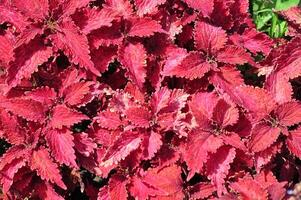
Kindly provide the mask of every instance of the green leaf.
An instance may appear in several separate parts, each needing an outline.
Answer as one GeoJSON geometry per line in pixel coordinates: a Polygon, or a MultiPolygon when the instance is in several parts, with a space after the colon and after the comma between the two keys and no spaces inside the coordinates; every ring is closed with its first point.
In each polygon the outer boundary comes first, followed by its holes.
{"type": "Polygon", "coordinates": [[[289,9],[290,7],[297,6],[300,2],[300,0],[276,0],[275,7],[275,9],[276,11],[285,10],[289,9]]]}

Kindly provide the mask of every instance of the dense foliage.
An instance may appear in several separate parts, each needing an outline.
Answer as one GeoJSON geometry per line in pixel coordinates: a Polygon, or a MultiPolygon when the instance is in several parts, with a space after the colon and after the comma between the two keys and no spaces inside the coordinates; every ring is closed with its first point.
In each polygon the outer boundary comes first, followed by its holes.
{"type": "Polygon", "coordinates": [[[301,9],[297,7],[298,1],[272,3],[256,0],[250,5],[248,0],[44,0],[0,0],[0,131],[1,143],[0,178],[2,199],[44,199],[49,200],[72,199],[118,200],[135,199],[169,200],[194,199],[270,199],[277,200],[300,194],[293,190],[296,183],[300,182],[301,146],[301,91],[301,9]]]}

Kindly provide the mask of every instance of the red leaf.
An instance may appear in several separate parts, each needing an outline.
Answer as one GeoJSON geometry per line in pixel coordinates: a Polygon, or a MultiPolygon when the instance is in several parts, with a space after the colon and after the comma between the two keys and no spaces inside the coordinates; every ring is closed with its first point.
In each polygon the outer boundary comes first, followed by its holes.
{"type": "Polygon", "coordinates": [[[170,90],[166,87],[162,87],[164,88],[161,88],[153,94],[151,101],[152,108],[152,112],[156,114],[159,114],[172,112],[176,112],[183,108],[185,106],[188,96],[184,91],[179,89],[177,90],[170,90]]]}
{"type": "Polygon", "coordinates": [[[64,18],[69,16],[73,14],[74,14],[74,12],[78,9],[85,7],[89,4],[91,0],[80,0],[82,1],[74,0],[66,0],[64,1],[60,1],[63,3],[60,5],[62,8],[62,16],[60,17],[64,18]]]}
{"type": "Polygon", "coordinates": [[[74,17],[77,25],[79,26],[83,33],[87,35],[92,32],[92,31],[100,28],[106,26],[111,26],[112,22],[115,18],[116,17],[116,13],[112,9],[108,9],[104,8],[103,9],[89,8],[90,9],[85,9],[74,17]]]}
{"type": "Polygon", "coordinates": [[[234,92],[239,102],[237,102],[250,112],[254,119],[255,120],[260,120],[266,116],[273,110],[275,106],[275,102],[273,98],[266,90],[259,88],[255,88],[251,86],[239,86],[241,87],[236,87],[234,92]]]}
{"type": "Polygon", "coordinates": [[[100,75],[99,71],[95,68],[93,63],[89,54],[90,53],[89,48],[88,41],[85,35],[79,33],[79,30],[71,19],[68,19],[60,23],[58,29],[61,30],[54,35],[52,35],[52,40],[55,46],[63,51],[74,64],[79,64],[81,68],[82,67],[87,69],[94,73],[96,75],[100,75]]]}
{"type": "Polygon", "coordinates": [[[130,42],[130,44],[120,50],[119,55],[120,62],[122,63],[124,67],[127,71],[127,75],[131,81],[135,84],[140,88],[143,88],[143,85],[145,81],[146,73],[145,64],[146,66],[146,52],[143,45],[139,43],[137,44],[131,44],[130,42]]]}
{"type": "Polygon", "coordinates": [[[17,117],[15,116],[10,115],[9,113],[4,110],[3,110],[1,111],[0,112],[0,125],[2,132],[3,130],[3,135],[6,141],[7,141],[12,144],[18,145],[19,144],[23,144],[25,140],[26,136],[25,131],[20,128],[17,119],[17,117]]]}
{"type": "Polygon", "coordinates": [[[232,104],[232,106],[227,103],[222,99],[220,99],[216,105],[214,109],[213,115],[212,118],[219,126],[224,127],[228,126],[229,125],[233,125],[238,122],[239,117],[239,113],[238,109],[234,106],[232,104]]]}
{"type": "Polygon", "coordinates": [[[64,189],[66,189],[66,187],[64,183],[62,182],[60,172],[59,174],[59,169],[57,168],[57,164],[54,163],[50,157],[49,153],[45,148],[41,148],[33,152],[32,157],[31,156],[30,166],[32,170],[36,170],[38,175],[44,180],[46,180],[58,185],[59,186],[64,189]]]}
{"type": "Polygon", "coordinates": [[[97,146],[92,139],[92,138],[89,137],[88,134],[84,133],[76,133],[78,134],[74,134],[74,139],[75,149],[80,153],[87,157],[88,157],[93,153],[97,146]]]}
{"type": "Polygon", "coordinates": [[[29,99],[17,98],[13,98],[15,99],[1,99],[0,102],[0,107],[5,108],[5,110],[9,111],[16,115],[20,116],[30,121],[37,121],[42,122],[44,121],[46,116],[44,108],[40,102],[29,99]]]}
{"type": "Polygon", "coordinates": [[[143,181],[141,178],[137,177],[133,177],[131,180],[130,186],[129,190],[131,194],[135,199],[139,200],[143,200],[148,199],[149,196],[155,196],[161,193],[157,190],[157,189],[150,185],[144,182],[143,181]]]}
{"type": "Polygon", "coordinates": [[[245,152],[246,150],[247,152],[247,149],[244,143],[241,138],[237,133],[233,132],[227,132],[225,133],[220,136],[223,140],[225,144],[231,145],[233,147],[237,149],[239,149],[245,152]]]}
{"type": "Polygon", "coordinates": [[[53,88],[50,88],[46,86],[47,87],[43,87],[37,88],[33,90],[29,91],[25,93],[27,98],[30,99],[37,101],[43,104],[43,105],[50,106],[52,105],[57,96],[57,95],[53,88]]]}
{"type": "Polygon", "coordinates": [[[139,127],[149,127],[150,125],[151,115],[148,109],[147,109],[143,107],[131,107],[125,111],[125,115],[126,115],[128,120],[135,125],[139,127]]]}
{"type": "Polygon", "coordinates": [[[243,47],[247,49],[253,53],[261,52],[266,55],[270,52],[273,44],[273,40],[266,35],[265,33],[259,32],[255,29],[251,28],[253,29],[248,29],[242,34],[244,35],[235,34],[230,37],[231,41],[234,42],[235,45],[243,47]]]}
{"type": "Polygon", "coordinates": [[[76,105],[81,104],[85,96],[89,93],[91,93],[91,89],[90,87],[95,84],[91,81],[84,81],[86,82],[81,82],[75,83],[65,88],[63,92],[64,99],[65,103],[72,106],[76,105]]]}
{"type": "Polygon", "coordinates": [[[193,177],[195,173],[200,173],[202,170],[203,166],[207,161],[208,153],[214,153],[221,145],[222,147],[223,142],[221,139],[216,137],[210,133],[199,130],[195,130],[188,135],[188,139],[187,146],[186,148],[183,156],[189,170],[190,170],[189,175],[187,178],[189,180],[193,177]]]}
{"type": "Polygon", "coordinates": [[[198,78],[202,78],[211,68],[211,64],[206,61],[202,56],[202,55],[197,52],[192,52],[188,54],[176,65],[172,66],[168,65],[170,63],[166,63],[164,69],[163,74],[166,76],[174,76],[183,78],[187,78],[191,80],[198,78]]]}
{"type": "Polygon", "coordinates": [[[171,166],[163,168],[163,169],[158,168],[154,168],[147,171],[146,175],[143,177],[143,181],[153,187],[159,191],[165,195],[163,196],[171,195],[176,193],[182,190],[182,185],[183,183],[181,177],[181,168],[175,165],[171,165],[171,166]]]}
{"type": "Polygon", "coordinates": [[[295,155],[299,158],[301,159],[301,128],[297,128],[299,129],[290,132],[289,136],[286,141],[288,149],[295,155]]]}
{"type": "Polygon", "coordinates": [[[64,198],[58,194],[56,192],[52,186],[48,183],[46,182],[41,183],[37,184],[35,189],[36,193],[39,197],[40,198],[46,200],[64,200],[64,198]]]}
{"type": "Polygon", "coordinates": [[[301,23],[301,11],[300,7],[296,6],[294,7],[292,7],[289,9],[281,12],[282,15],[284,15],[284,17],[290,21],[295,23],[296,24],[300,25],[301,23]]]}
{"type": "Polygon", "coordinates": [[[240,65],[249,62],[250,64],[254,64],[251,62],[253,62],[251,56],[243,49],[239,47],[235,46],[229,46],[219,52],[216,59],[220,62],[232,64],[238,64],[240,65]]]}
{"type": "Polygon", "coordinates": [[[108,70],[110,61],[111,62],[114,61],[117,55],[117,48],[113,47],[115,46],[106,47],[102,47],[102,46],[97,49],[94,49],[91,53],[92,61],[94,62],[95,68],[99,70],[102,73],[108,70]]]}
{"type": "Polygon", "coordinates": [[[218,196],[221,196],[226,190],[224,185],[226,176],[227,176],[229,172],[230,166],[234,159],[236,154],[235,149],[231,147],[224,146],[220,148],[214,154],[210,155],[210,157],[207,162],[206,167],[208,169],[206,169],[208,176],[211,180],[212,184],[216,186],[217,190],[218,196]]]}
{"type": "Polygon", "coordinates": [[[264,150],[271,146],[277,139],[280,134],[281,130],[277,127],[272,127],[264,123],[260,123],[260,124],[255,125],[252,130],[250,143],[250,147],[253,152],[259,152],[264,150]]]}
{"type": "Polygon", "coordinates": [[[203,128],[209,128],[213,114],[215,106],[216,107],[218,100],[218,98],[216,94],[214,93],[197,93],[192,96],[191,102],[189,102],[189,106],[195,118],[198,125],[199,126],[203,128]]]}
{"type": "Polygon", "coordinates": [[[26,164],[26,160],[22,158],[17,158],[13,160],[11,160],[13,161],[3,167],[1,170],[0,179],[0,181],[2,185],[3,192],[6,193],[8,192],[10,188],[13,183],[13,179],[18,170],[26,164]]]}
{"type": "Polygon", "coordinates": [[[120,24],[116,23],[113,22],[113,25],[110,27],[104,27],[94,31],[88,36],[90,36],[89,39],[90,42],[92,47],[97,49],[98,48],[101,46],[119,45],[121,44],[123,40],[123,36],[120,31],[120,24]]]}
{"type": "Polygon", "coordinates": [[[289,80],[286,76],[281,73],[273,73],[273,72],[269,75],[268,75],[264,84],[264,88],[268,91],[273,95],[276,102],[280,104],[291,101],[292,100],[293,90],[292,86],[289,80]]]}
{"type": "Polygon", "coordinates": [[[51,55],[52,57],[52,49],[51,47],[47,47],[43,45],[42,41],[38,40],[32,40],[28,45],[18,48],[15,57],[16,55],[16,60],[13,62],[8,70],[8,74],[7,83],[9,84],[9,88],[15,87],[16,86],[20,83],[23,78],[27,79],[31,77],[32,73],[33,73],[37,70],[39,65],[41,65],[45,62],[47,62],[50,57],[51,55]]]}
{"type": "Polygon", "coordinates": [[[207,52],[211,51],[213,53],[223,48],[225,45],[227,41],[227,36],[225,31],[221,28],[213,26],[204,22],[198,22],[195,28],[195,39],[196,47],[200,50],[207,52]]]}
{"type": "Polygon", "coordinates": [[[165,3],[167,1],[165,0],[155,0],[157,1],[151,0],[135,0],[135,2],[137,9],[137,13],[139,16],[143,16],[143,15],[151,13],[156,10],[156,8],[160,5],[165,3]]]}
{"type": "Polygon", "coordinates": [[[115,11],[120,15],[126,18],[130,16],[133,12],[133,9],[131,4],[130,1],[126,0],[107,0],[106,3],[107,4],[103,7],[105,8],[107,7],[115,11]]]}
{"type": "Polygon", "coordinates": [[[257,182],[252,179],[248,177],[243,178],[245,179],[241,179],[237,182],[231,184],[231,188],[232,188],[236,191],[241,195],[241,198],[248,199],[266,200],[268,196],[267,192],[261,187],[260,186],[257,182]]]}
{"type": "Polygon", "coordinates": [[[216,187],[213,185],[209,183],[202,182],[195,185],[190,189],[191,199],[195,200],[196,199],[203,199],[207,198],[213,194],[216,190],[216,187]]]}
{"type": "Polygon", "coordinates": [[[148,37],[152,35],[156,32],[162,32],[162,30],[161,25],[157,21],[150,19],[152,18],[147,18],[143,17],[145,18],[133,18],[129,19],[129,27],[127,31],[127,35],[131,37],[137,36],[140,37],[148,37]]]}
{"type": "Polygon", "coordinates": [[[108,148],[107,152],[103,160],[103,163],[100,164],[103,166],[109,166],[118,162],[124,159],[133,151],[139,148],[141,141],[142,141],[138,133],[127,131],[122,133],[121,133],[119,137],[115,140],[114,144],[108,148]]]}
{"type": "Polygon", "coordinates": [[[10,62],[14,59],[14,54],[13,49],[14,51],[13,45],[14,45],[12,40],[11,39],[8,34],[3,34],[5,35],[0,35],[0,63],[8,64],[10,62]]]}
{"type": "Polygon", "coordinates": [[[73,148],[74,146],[73,137],[72,132],[66,129],[64,130],[60,130],[54,129],[47,131],[46,136],[47,137],[45,137],[49,147],[51,149],[51,153],[52,155],[59,163],[64,164],[71,167],[78,168],[78,167],[75,160],[76,160],[75,152],[73,148]]]}
{"type": "Polygon", "coordinates": [[[10,148],[2,155],[0,165],[0,171],[7,165],[8,165],[13,162],[13,160],[21,158],[25,158],[25,161],[29,155],[29,153],[30,149],[27,149],[20,145],[18,146],[14,146],[10,148]]]}
{"type": "Polygon", "coordinates": [[[99,113],[97,117],[95,118],[99,124],[100,127],[106,128],[110,130],[112,130],[116,129],[123,124],[121,120],[120,119],[120,114],[116,113],[117,112],[112,112],[108,110],[107,111],[103,111],[99,113]]]}
{"type": "Polygon", "coordinates": [[[184,0],[188,5],[189,6],[194,9],[199,10],[202,14],[203,15],[206,17],[208,16],[212,13],[214,5],[214,1],[206,0],[201,0],[197,1],[191,0],[184,0]]]}
{"type": "Polygon", "coordinates": [[[280,123],[285,126],[291,126],[300,122],[301,122],[301,104],[298,102],[288,102],[283,104],[282,104],[275,109],[275,114],[280,123]]]}
{"type": "Polygon", "coordinates": [[[24,30],[25,28],[29,23],[25,17],[20,13],[10,7],[4,5],[0,5],[0,23],[3,24],[4,22],[8,22],[15,26],[20,32],[24,30]]]}
{"type": "Polygon", "coordinates": [[[108,186],[105,186],[100,188],[97,196],[97,200],[111,200],[111,198],[109,194],[109,191],[108,186]]]}
{"type": "Polygon", "coordinates": [[[120,175],[114,175],[110,178],[109,185],[109,189],[110,199],[113,200],[127,200],[127,196],[128,197],[126,185],[127,185],[127,179],[124,177],[120,175]]]}
{"type": "Polygon", "coordinates": [[[144,136],[142,144],[143,152],[143,158],[147,160],[150,159],[152,159],[161,147],[162,145],[163,144],[161,135],[153,131],[152,131],[148,134],[144,136]]]}
{"type": "Polygon", "coordinates": [[[88,120],[89,118],[85,115],[78,112],[69,108],[64,105],[57,105],[53,110],[52,117],[50,122],[50,126],[54,128],[58,128],[60,129],[64,126],[68,127],[72,126],[72,125],[80,122],[83,120],[88,120]]]}
{"type": "Polygon", "coordinates": [[[276,156],[276,155],[281,149],[281,143],[276,143],[264,150],[255,154],[255,166],[257,171],[260,171],[260,169],[270,162],[272,158],[276,156]]]}
{"type": "Polygon", "coordinates": [[[31,0],[24,4],[24,2],[16,0],[12,0],[12,2],[13,6],[14,6],[26,16],[32,19],[37,20],[43,20],[48,14],[49,7],[48,0],[31,0]]]}

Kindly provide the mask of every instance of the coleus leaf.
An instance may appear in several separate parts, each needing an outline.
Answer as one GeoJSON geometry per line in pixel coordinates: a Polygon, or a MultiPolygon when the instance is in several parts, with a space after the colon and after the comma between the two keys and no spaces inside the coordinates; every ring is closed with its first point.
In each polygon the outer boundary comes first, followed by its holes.
{"type": "Polygon", "coordinates": [[[44,148],[40,148],[40,149],[33,151],[33,153],[30,162],[30,166],[32,170],[36,170],[39,176],[43,179],[51,182],[58,185],[59,186],[63,189],[66,189],[66,187],[62,180],[61,181],[61,176],[57,167],[57,164],[54,163],[50,157],[49,152],[44,148]]]}
{"type": "Polygon", "coordinates": [[[45,87],[41,87],[33,90],[29,91],[25,93],[26,97],[26,98],[34,100],[39,102],[43,104],[44,105],[48,106],[52,105],[57,96],[57,95],[53,88],[45,87]]]}
{"type": "Polygon", "coordinates": [[[146,183],[155,188],[159,191],[165,195],[159,195],[161,196],[165,196],[174,194],[182,190],[182,186],[183,182],[180,178],[181,170],[181,168],[175,165],[171,165],[171,166],[163,168],[163,169],[158,168],[154,168],[148,171],[142,180],[146,183]]]}
{"type": "Polygon", "coordinates": [[[266,80],[264,84],[264,88],[268,91],[273,95],[276,102],[280,104],[291,101],[292,99],[293,89],[291,84],[288,78],[281,73],[272,73],[266,77],[266,80]]]}
{"type": "Polygon", "coordinates": [[[21,167],[25,166],[26,162],[27,161],[23,158],[17,158],[5,166],[1,169],[0,181],[3,187],[3,192],[8,192],[10,188],[13,183],[13,180],[14,176],[21,167]]]}
{"type": "Polygon", "coordinates": [[[109,193],[110,199],[114,200],[115,199],[126,200],[128,196],[126,187],[127,183],[127,179],[124,176],[120,175],[116,174],[118,175],[114,175],[110,180],[109,185],[109,193]]]}
{"type": "Polygon", "coordinates": [[[2,155],[0,165],[0,170],[1,170],[7,165],[11,163],[14,159],[25,158],[26,158],[26,160],[30,153],[29,152],[30,150],[23,147],[24,146],[18,145],[20,146],[14,146],[8,149],[4,155],[2,155]]]}
{"type": "Polygon", "coordinates": [[[145,81],[146,73],[145,65],[146,63],[146,52],[143,45],[139,43],[135,44],[130,44],[119,50],[119,58],[124,67],[127,71],[127,75],[131,81],[135,84],[140,88],[143,88],[143,85],[145,81]]]}
{"type": "Polygon", "coordinates": [[[99,124],[99,126],[106,128],[110,130],[112,130],[116,129],[121,125],[123,124],[120,118],[120,114],[116,112],[112,112],[108,110],[107,111],[103,111],[99,113],[97,117],[95,118],[99,124]]]}
{"type": "Polygon", "coordinates": [[[37,184],[35,190],[36,188],[36,195],[40,197],[41,199],[50,200],[63,200],[64,198],[58,194],[57,193],[54,189],[52,185],[46,182],[41,183],[37,184]]]}
{"type": "Polygon", "coordinates": [[[0,107],[5,108],[5,110],[9,111],[16,115],[24,118],[30,121],[37,121],[41,122],[45,120],[46,115],[44,106],[39,102],[34,100],[21,98],[15,98],[11,99],[1,99],[0,102],[0,107]]]}
{"type": "Polygon", "coordinates": [[[60,24],[58,28],[59,31],[54,35],[52,35],[51,39],[56,47],[64,52],[74,64],[78,64],[82,67],[92,72],[96,75],[100,75],[99,71],[95,68],[93,63],[89,54],[90,53],[89,49],[88,40],[86,36],[82,34],[79,33],[79,29],[78,28],[71,19],[67,19],[60,23],[60,24]]]}
{"type": "Polygon", "coordinates": [[[76,158],[74,148],[74,138],[71,131],[70,131],[66,129],[62,130],[55,129],[51,130],[47,130],[45,137],[49,147],[51,149],[51,153],[52,155],[59,163],[76,168],[78,168],[77,164],[76,163],[76,158]]]}
{"type": "Polygon", "coordinates": [[[97,146],[96,143],[94,143],[93,139],[88,136],[88,134],[84,133],[78,133],[73,135],[74,138],[74,142],[76,151],[82,154],[87,157],[88,157],[93,153],[97,146]]]}
{"type": "Polygon", "coordinates": [[[3,34],[5,35],[0,35],[0,63],[4,63],[7,64],[13,60],[15,55],[14,56],[13,48],[14,50],[13,45],[14,45],[12,40],[13,39],[9,37],[9,34],[3,34]]]}
{"type": "Polygon", "coordinates": [[[214,1],[206,0],[195,1],[191,0],[184,0],[184,2],[186,2],[190,7],[199,11],[206,17],[210,15],[213,10],[214,5],[214,1]]]}
{"type": "Polygon", "coordinates": [[[2,5],[0,5],[0,22],[1,24],[5,22],[7,22],[15,26],[20,32],[24,30],[29,23],[27,20],[22,14],[18,12],[14,9],[10,7],[2,5]]]}
{"type": "Polygon", "coordinates": [[[97,69],[102,73],[108,70],[109,66],[109,63],[113,61],[117,56],[117,48],[113,46],[107,47],[100,46],[99,48],[92,50],[91,54],[92,60],[94,64],[96,69],[97,69]]]}
{"type": "Polygon", "coordinates": [[[64,105],[57,105],[53,110],[52,116],[51,117],[50,126],[54,128],[58,128],[60,129],[64,126],[69,127],[72,125],[77,123],[83,120],[85,120],[90,119],[85,115],[83,114],[71,109],[64,105]]]}
{"type": "Polygon", "coordinates": [[[162,29],[160,24],[156,21],[150,18],[149,18],[143,17],[145,18],[133,18],[129,19],[129,27],[127,31],[127,35],[131,37],[137,36],[140,37],[147,37],[152,35],[156,32],[162,32],[162,29]]]}
{"type": "Polygon", "coordinates": [[[137,8],[137,13],[139,16],[143,16],[143,15],[151,13],[160,5],[166,2],[166,0],[159,0],[155,1],[151,0],[135,0],[135,4],[137,8]]]}
{"type": "Polygon", "coordinates": [[[187,178],[189,180],[193,177],[195,173],[200,173],[203,169],[204,163],[206,163],[208,158],[208,153],[212,153],[216,152],[217,149],[222,146],[223,142],[220,138],[216,137],[210,133],[199,130],[195,130],[188,135],[188,139],[187,146],[183,154],[184,160],[185,161],[187,165],[189,170],[190,170],[189,175],[187,178]],[[197,159],[194,158],[199,158],[197,159]]]}
{"type": "Polygon", "coordinates": [[[212,92],[213,93],[202,93],[200,92],[193,95],[191,101],[188,103],[193,115],[195,118],[198,126],[206,129],[209,128],[213,114],[215,108],[218,102],[218,98],[216,94],[212,92]]]}
{"type": "Polygon", "coordinates": [[[197,48],[206,52],[210,50],[212,50],[212,52],[215,52],[223,48],[228,40],[226,32],[221,28],[220,27],[216,27],[204,22],[198,22],[195,28],[195,40],[196,48],[197,48]]]}
{"type": "Polygon", "coordinates": [[[253,153],[254,152],[259,152],[264,150],[271,146],[277,139],[280,134],[281,131],[280,128],[276,127],[272,127],[264,123],[260,123],[256,125],[255,125],[252,130],[250,143],[250,147],[253,153]]]}
{"type": "MultiPolygon", "coordinates": [[[[211,64],[210,64],[197,52],[192,52],[190,53],[185,55],[181,61],[176,65],[172,66],[168,65],[169,63],[165,65],[163,74],[166,75],[170,76],[183,77],[190,79],[202,78],[211,68],[211,64]]],[[[170,59],[174,62],[175,62],[171,57],[170,59]]],[[[177,58],[181,60],[181,57],[177,58]]]]}
{"type": "Polygon", "coordinates": [[[301,16],[301,11],[300,7],[296,6],[294,6],[287,10],[281,12],[282,16],[283,14],[285,18],[294,23],[300,25],[301,23],[300,14],[301,16]]]}
{"type": "Polygon", "coordinates": [[[222,146],[224,147],[219,148],[216,153],[212,154],[208,160],[206,165],[208,177],[211,179],[212,184],[216,186],[217,188],[217,192],[219,196],[225,191],[224,185],[226,176],[229,173],[230,165],[233,161],[235,157],[236,153],[234,148],[226,146],[222,146]]]}
{"type": "Polygon", "coordinates": [[[87,82],[81,82],[75,83],[65,88],[64,92],[63,90],[63,95],[65,103],[71,106],[77,105],[82,103],[83,100],[86,95],[91,92],[91,88],[90,87],[95,83],[86,81],[87,82]]]}
{"type": "Polygon", "coordinates": [[[78,26],[82,31],[83,33],[87,35],[93,31],[102,27],[106,26],[108,27],[112,25],[112,21],[115,19],[116,15],[115,11],[111,9],[102,8],[104,9],[88,8],[90,9],[85,9],[77,15],[76,16],[75,21],[78,26]]]}
{"type": "Polygon", "coordinates": [[[232,106],[227,103],[222,99],[220,99],[217,103],[215,107],[213,112],[212,119],[216,122],[222,127],[225,127],[229,125],[233,125],[238,121],[239,117],[239,113],[238,109],[234,106],[232,106]]]}
{"type": "Polygon", "coordinates": [[[26,16],[29,18],[36,20],[40,20],[44,19],[44,17],[48,15],[49,6],[48,1],[49,0],[35,0],[29,1],[25,4],[24,5],[21,1],[15,0],[13,0],[12,3],[13,7],[14,6],[26,16]]]}
{"type": "Polygon", "coordinates": [[[273,44],[273,41],[264,33],[258,32],[254,29],[246,29],[248,30],[244,31],[243,35],[237,34],[232,35],[230,38],[235,44],[236,45],[241,46],[247,49],[253,53],[261,52],[265,54],[266,56],[271,50],[271,48],[273,44]]]}
{"type": "Polygon", "coordinates": [[[291,101],[293,102],[289,102],[279,105],[274,111],[274,112],[277,118],[281,124],[287,126],[291,126],[300,122],[301,122],[301,113],[300,115],[301,109],[301,104],[298,102],[291,101]]]}
{"type": "Polygon", "coordinates": [[[265,90],[260,88],[256,88],[251,86],[241,86],[235,88],[235,94],[238,99],[238,104],[242,105],[246,110],[250,112],[254,120],[260,120],[266,116],[273,110],[275,106],[275,102],[272,96],[265,90]]]}
{"type": "Polygon", "coordinates": [[[118,138],[114,141],[113,145],[109,147],[101,165],[105,166],[109,166],[113,164],[117,163],[128,156],[131,152],[139,148],[140,144],[142,140],[139,135],[139,134],[134,132],[128,131],[124,131],[126,132],[121,133],[118,138]]]}
{"type": "Polygon", "coordinates": [[[124,17],[127,18],[133,13],[133,9],[131,3],[127,0],[107,0],[105,6],[104,4],[105,9],[107,7],[117,12],[119,15],[124,17]]]}
{"type": "Polygon", "coordinates": [[[301,139],[301,128],[299,128],[295,130],[290,132],[289,137],[288,137],[286,142],[287,144],[288,149],[295,155],[299,158],[301,158],[301,144],[300,146],[301,142],[300,143],[301,139]]]}
{"type": "Polygon", "coordinates": [[[149,198],[149,196],[156,196],[157,194],[161,194],[163,193],[159,191],[154,187],[142,181],[144,180],[139,177],[133,177],[131,180],[130,186],[129,190],[132,196],[136,198],[138,200],[143,200],[149,198]]]}
{"type": "Polygon", "coordinates": [[[3,132],[3,135],[6,141],[7,141],[11,144],[18,145],[18,144],[22,144],[24,141],[26,136],[25,131],[22,130],[19,126],[17,119],[17,117],[9,114],[7,111],[3,110],[1,110],[0,113],[0,125],[3,132]]]}
{"type": "Polygon", "coordinates": [[[244,177],[246,178],[241,179],[237,182],[231,184],[231,188],[232,188],[239,193],[242,198],[250,199],[254,199],[263,200],[267,199],[268,194],[267,193],[256,181],[249,177],[244,177]]]}
{"type": "Polygon", "coordinates": [[[125,111],[127,118],[130,122],[139,127],[148,127],[150,125],[149,123],[151,119],[151,115],[148,109],[147,109],[143,107],[131,107],[125,111]]]}
{"type": "Polygon", "coordinates": [[[145,134],[145,138],[144,136],[141,146],[142,144],[143,151],[143,155],[144,159],[149,159],[153,158],[158,151],[161,147],[163,143],[162,140],[162,136],[159,134],[153,131],[152,130],[149,134],[145,134]]]}
{"type": "Polygon", "coordinates": [[[61,9],[63,12],[61,18],[65,18],[73,14],[74,14],[74,12],[78,9],[85,7],[89,4],[91,0],[84,0],[80,1],[74,0],[64,0],[66,1],[62,1],[62,3],[60,5],[61,9]]]}
{"type": "Polygon", "coordinates": [[[43,64],[43,63],[48,61],[48,60],[52,55],[52,49],[53,48],[44,46],[40,40],[33,40],[27,45],[19,48],[17,52],[16,53],[16,59],[8,70],[8,74],[7,83],[9,84],[9,88],[11,88],[17,86],[23,78],[27,79],[31,77],[32,73],[36,71],[38,68],[38,66],[43,64]]]}
{"type": "Polygon", "coordinates": [[[243,49],[239,47],[235,46],[231,46],[229,45],[228,47],[218,53],[217,58],[218,61],[230,64],[243,64],[249,62],[251,65],[252,63],[252,59],[250,55],[243,49]]]}

